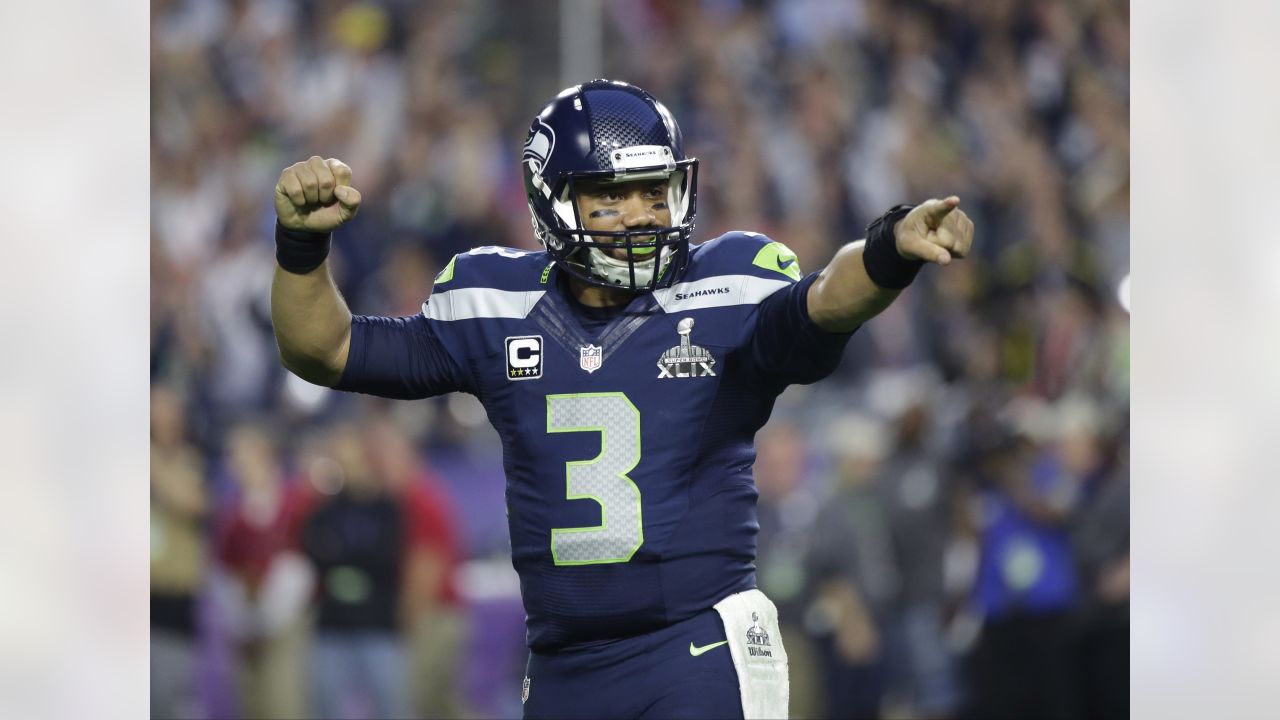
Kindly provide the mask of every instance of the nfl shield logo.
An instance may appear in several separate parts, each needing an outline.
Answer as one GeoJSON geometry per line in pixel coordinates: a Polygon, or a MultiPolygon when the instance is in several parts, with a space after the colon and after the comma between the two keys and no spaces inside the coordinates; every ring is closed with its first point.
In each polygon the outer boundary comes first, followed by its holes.
{"type": "Polygon", "coordinates": [[[602,347],[590,345],[580,347],[580,364],[581,368],[591,374],[602,366],[602,347]]]}
{"type": "Polygon", "coordinates": [[[521,701],[523,705],[523,703],[527,703],[529,697],[530,687],[530,677],[525,677],[523,681],[521,701]]]}

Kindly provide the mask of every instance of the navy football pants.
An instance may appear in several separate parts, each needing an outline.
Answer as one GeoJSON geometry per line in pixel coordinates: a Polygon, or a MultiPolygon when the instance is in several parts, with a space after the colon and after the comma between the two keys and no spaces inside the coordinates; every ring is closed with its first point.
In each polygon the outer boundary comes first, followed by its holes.
{"type": "Polygon", "coordinates": [[[692,718],[739,719],[743,717],[738,682],[727,644],[706,648],[727,639],[719,614],[713,608],[684,621],[645,635],[552,654],[531,652],[527,669],[528,697],[524,705],[524,719],[531,720],[542,718],[585,719],[627,718],[662,719],[692,718]]]}

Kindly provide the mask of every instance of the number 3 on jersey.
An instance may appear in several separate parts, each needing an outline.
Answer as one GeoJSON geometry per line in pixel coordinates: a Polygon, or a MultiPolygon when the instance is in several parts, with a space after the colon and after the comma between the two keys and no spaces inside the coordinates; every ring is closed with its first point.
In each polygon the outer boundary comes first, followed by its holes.
{"type": "Polygon", "coordinates": [[[639,412],[623,392],[547,395],[547,431],[551,433],[574,432],[600,432],[601,453],[591,460],[571,461],[566,464],[566,500],[592,499],[601,506],[601,525],[594,527],[553,528],[551,536],[552,555],[555,565],[580,565],[628,562],[643,543],[641,496],[639,489],[627,475],[639,462],[641,455],[639,412]]]}

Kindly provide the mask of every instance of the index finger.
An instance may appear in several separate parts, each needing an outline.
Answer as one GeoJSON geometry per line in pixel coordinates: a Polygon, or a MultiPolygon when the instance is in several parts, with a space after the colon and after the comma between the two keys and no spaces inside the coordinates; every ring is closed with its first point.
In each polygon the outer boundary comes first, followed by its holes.
{"type": "Polygon", "coordinates": [[[953,210],[960,205],[960,199],[954,195],[942,200],[932,199],[928,200],[920,206],[926,221],[931,227],[935,227],[953,210]]]}
{"type": "Polygon", "coordinates": [[[352,172],[350,167],[341,161],[335,158],[329,158],[324,161],[330,168],[338,186],[351,186],[352,176],[352,172]]]}

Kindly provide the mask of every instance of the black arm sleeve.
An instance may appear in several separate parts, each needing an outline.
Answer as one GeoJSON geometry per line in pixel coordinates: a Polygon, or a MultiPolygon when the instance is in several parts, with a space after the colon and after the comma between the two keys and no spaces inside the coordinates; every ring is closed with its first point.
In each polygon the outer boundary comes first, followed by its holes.
{"type": "Polygon", "coordinates": [[[807,301],[808,290],[819,275],[815,271],[798,282],[778,291],[760,303],[754,332],[750,341],[750,355],[761,370],[788,384],[807,384],[815,382],[829,375],[839,363],[846,345],[854,331],[843,333],[826,332],[814,324],[809,315],[807,301]]]}
{"type": "Polygon", "coordinates": [[[431,320],[418,316],[400,318],[363,316],[353,316],[351,340],[346,366],[336,389],[398,399],[419,399],[455,391],[469,391],[471,383],[463,368],[449,353],[433,328],[431,320]]]}

